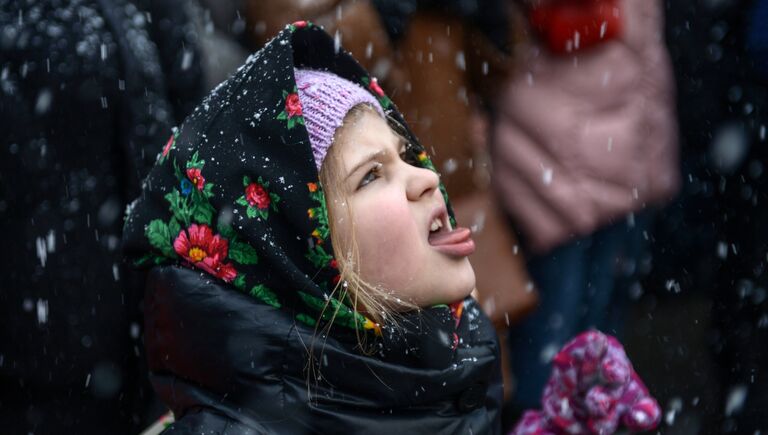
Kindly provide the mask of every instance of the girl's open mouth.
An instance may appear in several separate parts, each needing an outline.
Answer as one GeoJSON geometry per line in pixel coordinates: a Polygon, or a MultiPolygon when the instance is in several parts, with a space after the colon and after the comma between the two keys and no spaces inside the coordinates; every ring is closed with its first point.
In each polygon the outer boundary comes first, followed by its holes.
{"type": "Polygon", "coordinates": [[[428,237],[428,242],[432,247],[441,252],[451,256],[464,257],[473,253],[475,249],[475,244],[471,237],[471,232],[469,228],[458,227],[452,230],[448,221],[448,213],[443,210],[438,215],[434,216],[430,224],[430,231],[428,237]]]}

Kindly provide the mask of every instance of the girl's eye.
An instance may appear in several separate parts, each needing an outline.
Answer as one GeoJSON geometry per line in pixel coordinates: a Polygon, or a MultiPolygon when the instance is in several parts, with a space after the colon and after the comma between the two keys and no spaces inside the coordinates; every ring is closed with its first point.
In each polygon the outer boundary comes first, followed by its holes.
{"type": "Polygon", "coordinates": [[[380,177],[380,170],[383,165],[380,163],[376,163],[371,170],[366,173],[359,184],[358,189],[363,187],[380,177]]]}

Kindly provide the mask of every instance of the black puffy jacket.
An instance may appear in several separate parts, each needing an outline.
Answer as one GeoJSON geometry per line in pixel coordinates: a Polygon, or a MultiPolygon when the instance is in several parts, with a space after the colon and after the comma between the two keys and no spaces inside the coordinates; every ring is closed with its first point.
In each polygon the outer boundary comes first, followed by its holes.
{"type": "Polygon", "coordinates": [[[493,434],[499,431],[498,412],[502,395],[496,356],[498,346],[493,328],[474,302],[465,301],[470,331],[468,346],[458,349],[455,363],[440,369],[409,366],[364,355],[354,349],[354,333],[342,339],[315,336],[314,328],[295,321],[291,313],[264,304],[194,271],[175,266],[153,268],[149,276],[146,304],[146,341],[152,383],[161,399],[175,412],[178,420],[165,432],[171,434],[325,433],[406,434],[493,434]],[[312,345],[321,369],[319,373],[307,373],[307,353],[312,345]]]}

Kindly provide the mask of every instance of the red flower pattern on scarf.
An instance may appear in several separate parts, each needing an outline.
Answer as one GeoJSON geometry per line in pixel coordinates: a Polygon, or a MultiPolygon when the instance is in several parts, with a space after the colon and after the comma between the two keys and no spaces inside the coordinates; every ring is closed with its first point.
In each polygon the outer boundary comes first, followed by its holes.
{"type": "Polygon", "coordinates": [[[162,157],[166,157],[170,151],[175,139],[174,135],[171,135],[171,136],[164,147],[162,153],[162,157]]]}
{"type": "Polygon", "coordinates": [[[258,183],[251,183],[246,187],[245,191],[245,195],[246,199],[251,206],[259,207],[257,208],[261,209],[267,209],[270,204],[270,197],[264,187],[258,183]]]}
{"type": "Polygon", "coordinates": [[[231,282],[237,276],[237,272],[230,263],[224,263],[228,255],[228,240],[214,234],[209,226],[202,224],[191,224],[188,229],[180,231],[173,244],[176,253],[197,267],[227,282],[231,282]]]}
{"type": "Polygon", "coordinates": [[[205,179],[202,175],[200,169],[196,168],[189,168],[185,171],[187,176],[192,183],[199,191],[203,190],[205,183],[205,179]]]}
{"type": "Polygon", "coordinates": [[[289,118],[296,116],[302,116],[302,108],[299,97],[297,93],[290,93],[286,98],[285,107],[289,118]]]}
{"type": "Polygon", "coordinates": [[[384,92],[380,86],[378,85],[377,81],[374,77],[370,82],[369,87],[374,93],[380,97],[384,97],[384,92]]]}

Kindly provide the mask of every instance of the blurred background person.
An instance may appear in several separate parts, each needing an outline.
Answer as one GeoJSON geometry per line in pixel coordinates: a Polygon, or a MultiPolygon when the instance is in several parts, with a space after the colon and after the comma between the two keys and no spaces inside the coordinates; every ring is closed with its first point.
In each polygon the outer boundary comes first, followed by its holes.
{"type": "Polygon", "coordinates": [[[592,327],[620,336],[627,310],[625,289],[618,277],[636,273],[645,231],[654,207],[665,203],[678,191],[679,179],[673,75],[663,39],[663,4],[659,1],[617,0],[555,0],[517,4],[518,20],[528,40],[514,47],[514,70],[499,82],[497,95],[491,102],[490,140],[494,187],[521,240],[530,273],[539,292],[540,303],[536,311],[510,332],[512,368],[516,382],[512,403],[511,419],[523,409],[536,407],[550,369],[549,362],[555,351],[577,332],[592,327]]]}
{"type": "Polygon", "coordinates": [[[677,433],[754,434],[768,429],[764,413],[768,397],[768,353],[764,350],[768,337],[768,315],[766,265],[768,246],[766,188],[766,140],[768,92],[765,67],[768,6],[763,0],[731,0],[727,1],[667,2],[667,37],[677,85],[683,184],[679,198],[662,213],[653,244],[653,270],[644,287],[657,290],[647,300],[657,307],[653,312],[655,325],[649,340],[662,339],[661,353],[637,362],[638,367],[655,367],[656,375],[650,374],[649,382],[664,386],[658,390],[661,402],[668,402],[677,433]],[[711,353],[699,351],[699,346],[709,346],[711,353]],[[686,370],[685,382],[680,380],[680,370],[686,370]]]}
{"type": "Polygon", "coordinates": [[[0,425],[3,433],[130,434],[144,426],[151,398],[143,365],[139,285],[141,278],[122,264],[120,249],[122,218],[126,205],[139,194],[141,181],[176,125],[185,117],[205,92],[195,30],[185,0],[141,1],[111,0],[30,1],[2,0],[0,4],[0,237],[4,247],[0,252],[1,283],[0,289],[0,425]]]}

